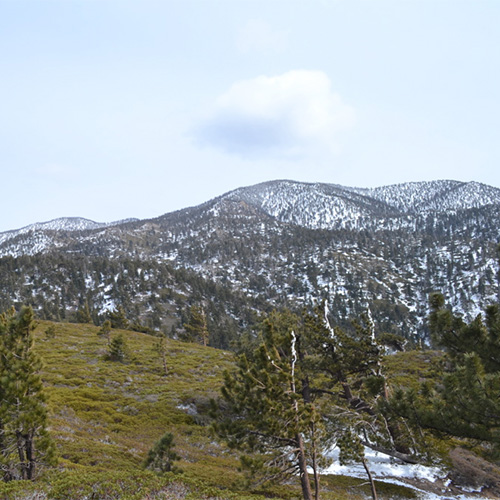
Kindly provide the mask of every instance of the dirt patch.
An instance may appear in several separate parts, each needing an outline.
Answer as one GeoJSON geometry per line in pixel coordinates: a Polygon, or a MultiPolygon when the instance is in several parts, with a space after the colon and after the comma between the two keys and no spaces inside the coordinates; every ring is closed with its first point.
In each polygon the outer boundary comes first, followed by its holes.
{"type": "Polygon", "coordinates": [[[462,448],[456,448],[451,451],[449,455],[452,462],[452,469],[449,476],[453,483],[458,486],[477,489],[482,489],[483,493],[491,493],[495,499],[500,497],[500,467],[487,461],[471,452],[462,448]]]}

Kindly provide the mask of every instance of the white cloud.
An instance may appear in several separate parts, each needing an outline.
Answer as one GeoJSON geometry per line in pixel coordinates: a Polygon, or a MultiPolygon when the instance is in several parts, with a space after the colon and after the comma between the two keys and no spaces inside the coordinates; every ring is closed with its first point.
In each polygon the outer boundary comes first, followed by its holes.
{"type": "Polygon", "coordinates": [[[344,104],[340,96],[331,90],[331,83],[326,74],[320,71],[295,70],[273,77],[263,76],[235,83],[223,94],[217,100],[214,107],[208,116],[196,130],[195,134],[202,144],[207,144],[244,157],[253,157],[269,156],[290,157],[299,156],[321,147],[335,152],[338,148],[338,133],[353,126],[355,121],[355,113],[352,107],[344,104]]]}
{"type": "Polygon", "coordinates": [[[239,50],[245,53],[256,51],[258,52],[271,51],[278,53],[282,52],[286,49],[288,41],[288,32],[283,30],[274,30],[264,21],[256,19],[248,20],[246,25],[240,30],[237,39],[237,46],[239,50]]]}

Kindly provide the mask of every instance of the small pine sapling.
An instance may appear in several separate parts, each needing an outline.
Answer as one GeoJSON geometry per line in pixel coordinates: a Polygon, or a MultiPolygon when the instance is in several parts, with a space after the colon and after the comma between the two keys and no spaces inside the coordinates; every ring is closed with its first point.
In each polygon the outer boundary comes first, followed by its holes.
{"type": "Polygon", "coordinates": [[[152,449],[149,450],[148,455],[144,463],[144,467],[160,473],[171,472],[181,472],[173,463],[181,458],[174,450],[175,443],[174,442],[174,437],[172,433],[166,432],[159,441],[156,442],[152,449]]]}
{"type": "Polygon", "coordinates": [[[98,332],[97,333],[98,336],[101,336],[106,338],[108,346],[110,342],[110,333],[112,328],[111,321],[109,320],[105,320],[102,326],[98,332]]]}
{"type": "Polygon", "coordinates": [[[165,337],[163,336],[159,338],[159,340],[155,343],[154,347],[156,351],[159,355],[161,359],[162,363],[164,376],[168,376],[168,367],[166,358],[167,348],[166,350],[165,337]]]}
{"type": "Polygon", "coordinates": [[[46,340],[54,339],[56,334],[56,328],[54,325],[50,325],[45,331],[46,340]]]}
{"type": "Polygon", "coordinates": [[[111,361],[120,362],[124,362],[128,355],[128,349],[125,338],[124,338],[123,334],[119,334],[110,341],[108,350],[107,359],[111,361]]]}

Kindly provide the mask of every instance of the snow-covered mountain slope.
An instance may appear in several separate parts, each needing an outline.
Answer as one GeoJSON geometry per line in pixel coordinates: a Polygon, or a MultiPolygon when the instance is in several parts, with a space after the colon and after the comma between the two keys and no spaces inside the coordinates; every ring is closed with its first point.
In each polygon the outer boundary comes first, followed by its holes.
{"type": "MultiPolygon", "coordinates": [[[[491,205],[500,205],[500,189],[475,182],[462,182],[449,180],[406,183],[374,188],[359,188],[320,183],[304,183],[287,180],[267,182],[234,190],[200,206],[178,211],[174,214],[184,213],[194,215],[209,207],[213,216],[224,211],[223,206],[229,201],[243,203],[279,221],[312,229],[362,229],[368,226],[388,227],[393,229],[396,225],[409,225],[408,216],[424,215],[430,212],[441,213],[479,208],[491,205]]],[[[82,218],[60,218],[48,222],[38,223],[16,230],[0,233],[0,245],[6,241],[22,234],[51,231],[79,231],[92,230],[122,225],[138,219],[130,219],[108,223],[101,223],[82,218]]],[[[165,214],[167,219],[172,214],[165,214]]]]}
{"type": "Polygon", "coordinates": [[[370,189],[349,187],[320,183],[310,184],[284,180],[269,182],[245,188],[241,188],[226,194],[223,198],[243,201],[252,205],[280,221],[314,229],[361,228],[374,225],[394,227],[395,220],[399,225],[408,223],[408,215],[417,216],[432,212],[439,213],[479,208],[490,205],[500,205],[500,189],[474,182],[440,181],[406,183],[370,189]]]}
{"type": "MultiPolygon", "coordinates": [[[[334,321],[348,325],[349,319],[370,307],[381,331],[400,333],[410,338],[426,335],[427,296],[432,291],[443,291],[449,304],[470,319],[499,296],[498,269],[496,247],[500,240],[500,190],[483,184],[448,181],[403,184],[373,189],[348,188],[329,184],[309,184],[290,181],[274,181],[232,191],[198,206],[163,215],[155,219],[134,221],[95,229],[71,230],[41,227],[18,233],[0,243],[0,311],[13,301],[34,303],[41,311],[56,301],[59,295],[75,309],[84,296],[94,301],[95,310],[103,310],[109,302],[126,304],[142,317],[162,317],[160,304],[176,294],[160,292],[170,286],[155,279],[157,268],[145,272],[153,264],[189,271],[224,288],[241,293],[257,303],[255,309],[288,305],[302,306],[316,300],[328,299],[334,321]],[[125,263],[134,260],[134,271],[124,275],[125,263]],[[71,261],[62,270],[58,263],[64,254],[71,261]],[[111,264],[109,277],[103,269],[102,260],[111,264]],[[137,304],[137,297],[143,297],[143,305],[137,304]]],[[[204,301],[203,292],[192,294],[204,301]]],[[[240,314],[232,311],[233,321],[240,314]]]]}
{"type": "Polygon", "coordinates": [[[370,217],[385,217],[393,215],[397,215],[397,211],[387,204],[376,199],[350,189],[335,185],[317,183],[313,184],[285,181],[268,182],[247,188],[242,188],[228,193],[224,198],[245,202],[261,209],[267,214],[281,221],[315,229],[324,228],[355,226],[359,225],[360,220],[370,217]]]}
{"type": "Polygon", "coordinates": [[[463,182],[447,180],[440,181],[418,182],[405,183],[369,189],[350,188],[355,191],[376,199],[389,205],[404,213],[422,213],[432,211],[437,212],[455,210],[464,210],[472,208],[478,208],[493,204],[500,204],[500,189],[476,182],[463,182]]]}
{"type": "Polygon", "coordinates": [[[0,233],[0,245],[8,240],[15,238],[20,235],[31,233],[36,233],[48,231],[84,231],[113,226],[137,220],[138,219],[128,219],[105,223],[97,222],[87,219],[79,217],[64,217],[45,222],[40,222],[32,224],[16,230],[12,230],[0,233]]]}

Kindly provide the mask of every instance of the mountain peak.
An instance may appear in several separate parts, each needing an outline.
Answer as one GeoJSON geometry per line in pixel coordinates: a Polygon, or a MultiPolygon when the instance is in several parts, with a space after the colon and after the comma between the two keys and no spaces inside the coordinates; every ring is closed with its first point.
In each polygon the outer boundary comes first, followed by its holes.
{"type": "Polygon", "coordinates": [[[413,216],[431,212],[445,212],[478,208],[493,204],[500,204],[500,189],[475,182],[464,182],[449,180],[404,183],[374,188],[357,188],[324,183],[304,183],[287,180],[277,180],[237,189],[226,194],[223,198],[242,201],[259,208],[265,213],[282,222],[290,223],[314,229],[328,229],[346,227],[357,227],[367,221],[385,220],[395,217],[413,216]]]}
{"type": "Polygon", "coordinates": [[[97,222],[81,217],[62,217],[44,222],[38,222],[21,228],[16,230],[12,230],[0,233],[0,244],[1,244],[20,235],[40,231],[65,231],[69,232],[90,230],[113,226],[128,222],[134,221],[139,219],[128,219],[107,223],[97,222]]]}

